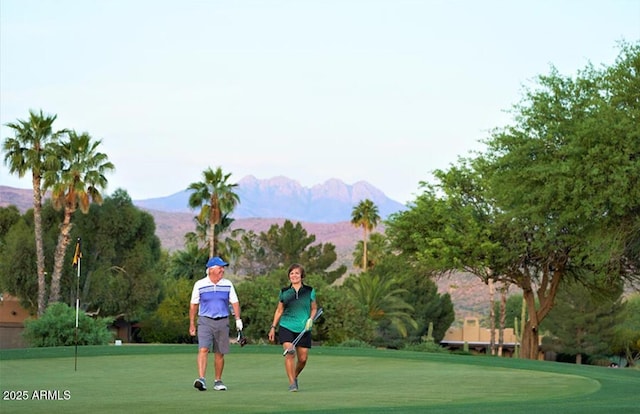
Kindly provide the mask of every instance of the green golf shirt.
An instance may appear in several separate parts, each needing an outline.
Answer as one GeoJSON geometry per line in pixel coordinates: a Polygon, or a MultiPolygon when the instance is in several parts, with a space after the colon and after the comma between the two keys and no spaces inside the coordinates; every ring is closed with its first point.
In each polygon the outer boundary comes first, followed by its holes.
{"type": "Polygon", "coordinates": [[[284,306],[284,310],[279,322],[281,326],[293,332],[303,332],[306,322],[310,318],[311,308],[311,303],[315,301],[316,297],[316,291],[311,287],[303,284],[297,292],[291,285],[281,290],[279,294],[279,300],[284,306]]]}

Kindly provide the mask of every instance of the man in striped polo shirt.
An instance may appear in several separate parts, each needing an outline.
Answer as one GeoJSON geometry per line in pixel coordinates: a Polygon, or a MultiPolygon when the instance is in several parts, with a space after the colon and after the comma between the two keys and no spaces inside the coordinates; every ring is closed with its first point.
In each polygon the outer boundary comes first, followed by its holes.
{"type": "Polygon", "coordinates": [[[209,350],[213,348],[214,352],[215,375],[214,380],[214,390],[222,391],[228,389],[221,380],[224,366],[224,355],[229,352],[229,304],[232,305],[235,318],[236,329],[240,331],[244,328],[240,315],[240,306],[236,292],[232,282],[224,277],[225,267],[229,265],[219,257],[211,257],[207,263],[206,276],[194,283],[190,304],[190,336],[198,335],[198,348],[197,365],[199,377],[194,381],[194,387],[201,391],[207,390],[205,379],[209,350]],[[196,315],[198,316],[196,330],[196,315]]]}

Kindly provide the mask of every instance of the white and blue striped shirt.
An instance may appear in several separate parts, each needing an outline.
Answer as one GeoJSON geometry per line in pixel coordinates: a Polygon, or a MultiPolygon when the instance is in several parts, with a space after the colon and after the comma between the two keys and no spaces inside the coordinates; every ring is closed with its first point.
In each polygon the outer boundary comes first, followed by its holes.
{"type": "Polygon", "coordinates": [[[229,304],[238,303],[238,298],[234,286],[230,280],[223,278],[215,285],[208,276],[195,282],[192,293],[191,300],[191,304],[199,304],[198,316],[203,316],[211,318],[219,318],[229,316],[229,304]]]}

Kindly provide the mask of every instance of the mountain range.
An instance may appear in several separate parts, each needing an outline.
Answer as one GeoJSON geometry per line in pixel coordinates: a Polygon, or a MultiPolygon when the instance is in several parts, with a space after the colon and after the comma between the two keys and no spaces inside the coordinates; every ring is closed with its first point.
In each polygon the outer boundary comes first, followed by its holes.
{"type": "MultiPolygon", "coordinates": [[[[296,181],[282,176],[260,181],[251,175],[240,180],[235,191],[239,195],[240,202],[234,211],[232,228],[241,228],[259,233],[265,232],[274,224],[280,225],[287,219],[296,222],[301,222],[307,233],[315,235],[317,243],[333,243],[342,263],[352,262],[351,253],[362,236],[361,230],[353,226],[350,222],[352,209],[362,200],[369,199],[378,207],[381,220],[386,219],[390,214],[403,210],[403,205],[386,197],[381,191],[363,180],[350,186],[337,179],[331,179],[322,184],[307,188],[302,186],[296,181]]],[[[156,233],[165,249],[172,251],[184,248],[184,235],[195,230],[194,216],[198,213],[188,207],[189,191],[183,190],[164,197],[139,200],[133,200],[133,204],[149,212],[154,218],[156,225],[156,233]]],[[[16,205],[22,213],[33,206],[32,190],[0,186],[0,206],[16,205]]],[[[380,222],[378,230],[383,231],[384,225],[380,222]]]]}
{"type": "MultiPolygon", "coordinates": [[[[247,175],[239,181],[235,192],[239,195],[240,202],[232,214],[233,218],[239,219],[248,218],[283,218],[295,221],[322,223],[332,223],[344,221],[350,221],[353,208],[362,200],[369,199],[378,207],[380,217],[385,220],[390,214],[403,210],[405,206],[389,198],[381,191],[365,181],[360,181],[352,185],[347,185],[342,181],[334,178],[310,188],[304,187],[294,180],[281,176],[263,180],[247,175]]],[[[138,200],[134,200],[134,204],[142,208],[158,211],[192,213],[188,206],[188,201],[191,191],[185,189],[165,197],[138,200]]]]}

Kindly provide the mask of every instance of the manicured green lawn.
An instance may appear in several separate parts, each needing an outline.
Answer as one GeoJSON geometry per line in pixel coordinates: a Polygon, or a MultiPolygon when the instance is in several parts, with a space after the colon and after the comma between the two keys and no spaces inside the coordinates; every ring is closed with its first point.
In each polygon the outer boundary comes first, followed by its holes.
{"type": "MultiPolygon", "coordinates": [[[[488,357],[347,348],[316,347],[311,350],[308,366],[300,378],[300,392],[289,394],[280,347],[252,345],[241,348],[235,345],[227,356],[224,378],[229,390],[225,392],[195,390],[192,385],[196,372],[195,360],[197,350],[195,345],[127,345],[119,347],[80,347],[75,371],[74,347],[0,351],[0,412],[7,413],[199,413],[204,412],[237,413],[284,413],[305,412],[328,413],[385,413],[389,412],[470,413],[622,413],[640,413],[640,371],[488,357]]],[[[212,357],[209,366],[209,384],[213,378],[212,357]]]]}

